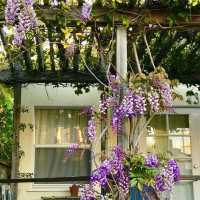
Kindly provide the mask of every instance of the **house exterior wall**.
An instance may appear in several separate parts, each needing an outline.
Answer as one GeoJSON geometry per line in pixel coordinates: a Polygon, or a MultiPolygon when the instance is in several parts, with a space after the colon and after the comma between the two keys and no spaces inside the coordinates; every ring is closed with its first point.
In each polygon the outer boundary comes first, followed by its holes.
{"type": "MultiPolygon", "coordinates": [[[[25,123],[27,126],[24,131],[20,131],[20,147],[24,154],[20,160],[19,173],[34,173],[34,128],[32,129],[27,125],[31,123],[34,127],[34,108],[38,106],[45,107],[74,107],[78,106],[79,107],[92,105],[96,105],[98,104],[100,92],[95,88],[90,88],[90,92],[79,96],[75,95],[73,87],[55,87],[51,85],[45,86],[43,84],[39,85],[33,84],[22,88],[22,94],[21,99],[22,108],[27,108],[29,112],[21,112],[21,123],[25,123]]],[[[18,200],[41,200],[41,197],[52,196],[65,196],[69,194],[69,190],[67,185],[60,185],[56,184],[46,185],[39,184],[35,185],[32,183],[23,183],[18,185],[18,200]]]]}
{"type": "MultiPolygon", "coordinates": [[[[55,87],[51,85],[46,86],[43,84],[31,84],[27,86],[22,88],[22,95],[21,99],[22,104],[22,108],[28,108],[28,112],[21,112],[21,123],[25,123],[25,125],[32,124],[34,128],[34,111],[35,107],[76,107],[76,106],[80,107],[84,106],[97,105],[99,101],[100,91],[97,90],[97,88],[91,88],[90,92],[79,96],[75,95],[73,87],[55,87]]],[[[20,183],[18,186],[18,200],[41,200],[41,197],[56,196],[65,196],[69,195],[69,189],[67,185],[50,184],[50,185],[41,184],[25,183],[20,183]]],[[[20,147],[24,154],[20,160],[20,164],[19,173],[34,173],[34,157],[35,153],[34,150],[35,132],[28,125],[24,131],[20,131],[20,147]]],[[[181,108],[178,109],[184,109],[185,113],[189,107],[194,106],[197,108],[200,107],[200,104],[192,105],[187,105],[186,100],[185,92],[187,91],[187,86],[182,85],[176,89],[179,93],[183,95],[183,100],[175,100],[173,104],[181,108]]],[[[141,146],[144,147],[144,138],[141,138],[141,146]]],[[[197,183],[194,187],[199,187],[197,183]]],[[[100,151],[99,146],[97,151],[100,151]]],[[[114,137],[112,141],[116,140],[114,137]]],[[[194,107],[193,109],[198,112],[194,107]]],[[[108,144],[111,146],[113,144],[108,144]]],[[[199,199],[197,197],[195,200],[199,199]]]]}

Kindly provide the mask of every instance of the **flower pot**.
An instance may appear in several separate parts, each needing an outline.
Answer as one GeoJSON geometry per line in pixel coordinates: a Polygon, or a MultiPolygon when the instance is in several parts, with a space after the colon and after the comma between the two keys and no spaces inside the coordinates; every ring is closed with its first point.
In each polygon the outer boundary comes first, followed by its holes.
{"type": "Polygon", "coordinates": [[[73,184],[70,188],[70,195],[73,197],[77,197],[79,192],[79,186],[78,186],[74,184],[74,186],[73,184]]]}
{"type": "Polygon", "coordinates": [[[151,187],[149,187],[145,186],[143,190],[144,191],[140,191],[135,187],[131,187],[130,190],[130,200],[159,200],[159,198],[156,193],[154,189],[151,187]]]}

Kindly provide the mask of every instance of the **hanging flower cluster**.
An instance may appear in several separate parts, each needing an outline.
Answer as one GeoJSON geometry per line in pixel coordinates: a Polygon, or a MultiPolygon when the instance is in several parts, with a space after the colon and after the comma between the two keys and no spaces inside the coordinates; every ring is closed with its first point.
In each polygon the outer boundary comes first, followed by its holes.
{"type": "Polygon", "coordinates": [[[81,11],[81,19],[85,22],[87,22],[89,20],[92,9],[92,8],[94,1],[92,0],[84,0],[84,1],[81,11]]]}
{"type": "Polygon", "coordinates": [[[165,71],[162,67],[158,67],[153,72],[148,75],[142,74],[137,74],[130,77],[130,81],[127,89],[123,91],[123,96],[121,99],[119,96],[121,86],[115,75],[110,75],[108,80],[110,89],[107,95],[108,96],[104,95],[100,103],[99,107],[99,111],[101,115],[106,116],[108,109],[112,110],[112,117],[111,124],[114,132],[118,132],[122,128],[123,120],[126,118],[138,117],[147,113],[151,113],[167,111],[173,111],[172,107],[173,97],[172,99],[173,94],[170,86],[170,82],[165,71]]]}
{"type": "Polygon", "coordinates": [[[96,124],[94,118],[92,117],[88,122],[87,134],[88,138],[91,142],[95,140],[96,136],[96,124]]]}
{"type": "Polygon", "coordinates": [[[75,153],[78,148],[79,148],[79,144],[75,143],[71,143],[65,151],[65,155],[64,155],[66,159],[69,155],[70,156],[74,153],[75,153]]]}
{"type": "Polygon", "coordinates": [[[95,111],[94,107],[90,106],[86,107],[83,110],[82,114],[86,115],[88,117],[88,121],[86,131],[86,135],[88,139],[90,142],[94,142],[94,141],[96,138],[97,131],[96,128],[95,113],[95,111]]]}
{"type": "MultiPolygon", "coordinates": [[[[90,186],[86,187],[91,189],[89,190],[94,190],[95,186],[99,186],[105,189],[112,190],[116,187],[121,191],[121,195],[124,195],[124,198],[129,192],[129,179],[127,170],[126,170],[124,165],[125,155],[122,150],[120,146],[116,146],[112,151],[110,158],[103,161],[99,167],[95,170],[92,173],[90,181],[90,186]]],[[[81,200],[96,199],[98,198],[93,196],[89,199],[87,194],[88,194],[92,193],[84,189],[82,193],[81,194],[81,200]]]]}
{"type": "Polygon", "coordinates": [[[92,186],[90,185],[85,185],[81,194],[82,194],[80,200],[96,200],[96,197],[95,192],[92,186]]]}
{"type": "Polygon", "coordinates": [[[169,193],[172,189],[172,187],[180,178],[180,170],[178,166],[176,161],[174,160],[169,160],[166,167],[163,168],[160,174],[156,175],[155,180],[155,188],[156,190],[161,192],[165,191],[169,191],[169,193]]]}
{"type": "Polygon", "coordinates": [[[37,24],[36,20],[36,16],[35,12],[33,8],[33,0],[7,0],[7,2],[5,12],[5,18],[7,23],[12,25],[14,28],[14,35],[13,44],[17,46],[20,46],[22,43],[24,39],[27,32],[35,28],[37,24]]]}
{"type": "Polygon", "coordinates": [[[116,131],[121,129],[122,123],[124,118],[127,117],[135,117],[144,114],[146,111],[146,105],[145,98],[141,95],[138,94],[131,90],[128,90],[128,94],[124,96],[121,103],[113,112],[112,124],[113,130],[115,130],[116,131]]]}

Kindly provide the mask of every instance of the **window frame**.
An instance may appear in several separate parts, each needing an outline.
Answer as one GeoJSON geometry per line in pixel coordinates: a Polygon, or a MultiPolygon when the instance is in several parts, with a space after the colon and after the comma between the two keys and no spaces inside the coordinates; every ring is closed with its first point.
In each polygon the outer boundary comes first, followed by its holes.
{"type": "MultiPolygon", "coordinates": [[[[69,187],[73,185],[73,183],[66,183],[68,184],[60,183],[36,183],[32,183],[31,187],[28,191],[51,192],[58,192],[69,191],[69,187]]],[[[33,141],[33,153],[34,157],[33,162],[33,168],[32,170],[35,177],[35,169],[36,153],[36,149],[39,148],[67,148],[72,143],[60,144],[36,144],[36,128],[34,128],[33,134],[34,132],[33,141]]],[[[36,112],[35,112],[37,109],[41,109],[63,110],[61,109],[65,110],[69,109],[70,110],[82,110],[87,106],[34,106],[34,111],[33,117],[34,127],[36,127],[36,112]]],[[[89,144],[81,144],[78,149],[88,149],[92,150],[92,146],[89,144]]],[[[89,168],[92,169],[92,163],[93,161],[91,160],[89,168]]]]}
{"type": "Polygon", "coordinates": [[[190,122],[190,114],[184,113],[173,113],[175,114],[167,113],[166,112],[164,113],[157,114],[154,116],[165,116],[165,120],[166,132],[165,134],[154,135],[148,134],[148,130],[145,137],[145,141],[148,138],[167,138],[168,141],[168,143],[170,138],[182,138],[184,141],[184,138],[190,138],[191,151],[191,155],[187,157],[173,157],[174,159],[179,160],[192,160],[192,132],[191,130],[189,120],[190,122]],[[177,116],[182,115],[186,115],[188,118],[188,123],[189,127],[188,127],[190,131],[190,134],[188,135],[180,134],[182,135],[174,135],[170,134],[170,127],[169,122],[170,124],[169,116],[171,115],[175,115],[177,116]]]}
{"type": "MultiPolygon", "coordinates": [[[[180,107],[174,107],[175,111],[175,112],[171,114],[172,113],[165,112],[158,114],[154,115],[156,116],[163,115],[165,116],[165,118],[166,134],[156,135],[149,135],[147,130],[146,132],[145,137],[145,141],[147,138],[147,137],[158,138],[162,138],[164,137],[168,139],[175,137],[176,138],[190,138],[191,150],[191,155],[187,157],[172,157],[175,159],[180,162],[189,161],[191,161],[192,168],[193,168],[193,140],[192,142],[194,135],[192,134],[194,134],[192,130],[190,118],[191,118],[191,114],[189,111],[183,112],[185,111],[179,110],[183,107],[179,108],[180,107]],[[184,134],[178,135],[170,135],[169,117],[169,115],[187,115],[188,117],[188,124],[190,132],[190,134],[188,135],[182,135],[184,134]],[[176,112],[177,109],[180,112],[176,112]]],[[[195,189],[194,188],[194,182],[190,180],[182,180],[178,182],[179,185],[186,184],[192,184],[192,195],[194,196],[195,189]]],[[[192,170],[192,174],[190,175],[193,175],[193,169],[192,170]]],[[[147,143],[146,146],[145,148],[147,148],[147,143]]],[[[173,196],[173,193],[170,195],[173,196]]]]}

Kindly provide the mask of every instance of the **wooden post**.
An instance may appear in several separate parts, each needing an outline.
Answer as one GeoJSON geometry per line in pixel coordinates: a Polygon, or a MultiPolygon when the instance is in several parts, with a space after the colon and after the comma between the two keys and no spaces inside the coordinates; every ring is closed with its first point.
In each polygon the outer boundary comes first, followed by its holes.
{"type": "MultiPolygon", "coordinates": [[[[116,55],[117,71],[118,75],[119,75],[122,86],[120,89],[120,96],[122,97],[126,89],[125,84],[122,84],[126,81],[127,75],[127,30],[125,27],[121,26],[120,26],[118,27],[117,28],[117,47],[116,51],[117,51],[116,55]]],[[[122,130],[118,133],[117,138],[117,143],[123,147],[123,149],[128,149],[129,145],[128,144],[128,135],[126,129],[127,131],[126,125],[127,127],[127,123],[125,122],[122,127],[122,130]]],[[[121,102],[121,99],[120,100],[121,102]]]]}
{"type": "MultiPolygon", "coordinates": [[[[117,40],[116,47],[116,60],[117,70],[116,68],[119,77],[120,77],[121,82],[126,79],[127,73],[127,32],[126,28],[122,26],[118,26],[116,32],[116,42],[117,40]]],[[[108,131],[108,136],[107,140],[108,144],[108,150],[111,150],[115,145],[120,144],[125,150],[126,148],[124,147],[128,147],[128,145],[125,141],[127,137],[126,137],[124,129],[125,129],[125,126],[123,126],[123,129],[120,134],[119,132],[118,135],[113,133],[112,128],[109,128],[108,131]]],[[[121,95],[123,95],[124,86],[121,89],[121,95]]],[[[111,117],[109,113],[109,118],[111,117]]]]}
{"type": "Polygon", "coordinates": [[[120,76],[121,79],[125,80],[127,75],[127,29],[122,26],[118,26],[120,27],[117,27],[117,47],[116,51],[117,51],[116,55],[117,71],[120,76]]]}
{"type": "MultiPolygon", "coordinates": [[[[19,130],[20,121],[21,103],[21,84],[15,84],[14,87],[14,95],[13,118],[13,140],[12,157],[12,166],[11,177],[15,179],[16,178],[18,178],[19,162],[19,136],[20,128],[19,130]]],[[[13,184],[12,187],[13,196],[13,200],[17,200],[17,193],[18,187],[17,189],[17,184],[13,184]]]]}

